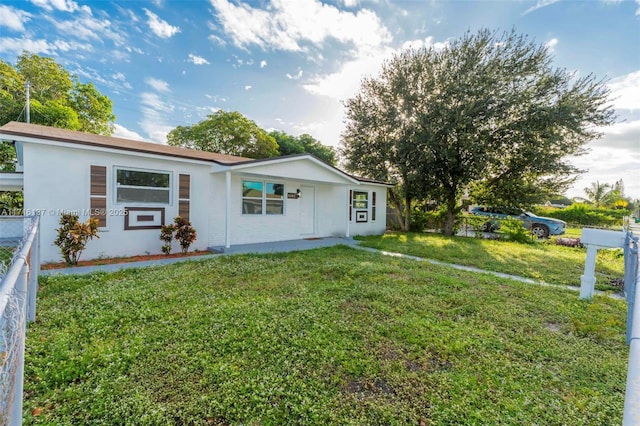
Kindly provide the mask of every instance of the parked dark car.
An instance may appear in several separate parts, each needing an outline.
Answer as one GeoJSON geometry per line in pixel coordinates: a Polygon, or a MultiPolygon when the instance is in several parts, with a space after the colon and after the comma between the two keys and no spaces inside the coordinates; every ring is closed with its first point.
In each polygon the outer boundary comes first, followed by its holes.
{"type": "Polygon", "coordinates": [[[471,214],[490,217],[495,220],[489,220],[483,224],[483,230],[488,231],[493,231],[499,229],[500,225],[499,220],[501,219],[512,218],[522,220],[525,228],[531,231],[533,235],[539,238],[546,238],[550,235],[561,235],[565,233],[566,226],[566,222],[556,219],[538,216],[530,212],[524,211],[517,209],[502,209],[489,207],[477,206],[470,209],[471,214]]]}

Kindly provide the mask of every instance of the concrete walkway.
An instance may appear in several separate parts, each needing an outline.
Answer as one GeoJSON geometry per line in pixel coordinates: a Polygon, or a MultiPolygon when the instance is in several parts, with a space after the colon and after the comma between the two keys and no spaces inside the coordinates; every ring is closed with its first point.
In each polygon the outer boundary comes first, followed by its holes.
{"type": "MultiPolygon", "coordinates": [[[[308,250],[339,245],[347,245],[356,249],[384,255],[414,260],[474,273],[487,274],[528,284],[538,285],[579,292],[579,287],[551,284],[541,281],[514,275],[491,271],[469,266],[455,264],[399,253],[391,252],[360,246],[360,242],[351,238],[332,237],[283,241],[277,242],[236,245],[229,248],[217,247],[212,248],[219,253],[206,255],[180,258],[173,258],[115,264],[77,267],[73,267],[41,271],[40,275],[54,275],[87,274],[98,271],[113,272],[125,269],[160,266],[182,262],[203,260],[225,255],[277,253],[308,250]]],[[[624,300],[624,296],[603,292],[595,290],[595,294],[608,296],[615,299],[624,300]]]]}

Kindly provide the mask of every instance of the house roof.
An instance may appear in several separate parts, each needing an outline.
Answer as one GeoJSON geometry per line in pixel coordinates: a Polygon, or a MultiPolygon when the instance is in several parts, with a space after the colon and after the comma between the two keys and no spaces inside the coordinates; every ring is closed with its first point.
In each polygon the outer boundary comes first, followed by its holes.
{"type": "Polygon", "coordinates": [[[39,125],[11,121],[0,128],[0,137],[17,136],[47,140],[51,140],[88,146],[100,147],[154,154],[183,158],[210,161],[225,165],[234,164],[253,160],[248,158],[177,147],[149,142],[138,141],[126,139],[93,134],[82,132],[39,125]]]}
{"type": "Polygon", "coordinates": [[[361,177],[347,173],[342,170],[324,162],[312,154],[304,153],[300,154],[292,154],[290,155],[272,158],[254,159],[240,163],[235,164],[233,168],[248,168],[253,165],[257,165],[268,162],[285,162],[294,161],[299,158],[308,158],[321,165],[331,170],[348,178],[364,183],[368,183],[389,186],[395,186],[388,182],[367,178],[361,177]]]}
{"type": "Polygon", "coordinates": [[[69,143],[81,145],[122,150],[213,162],[225,166],[245,166],[250,167],[255,164],[262,164],[271,162],[294,161],[299,158],[308,158],[327,167],[336,173],[363,183],[369,183],[390,186],[389,183],[351,175],[323,162],[311,154],[296,154],[288,156],[262,159],[254,159],[172,146],[150,142],[132,140],[58,128],[34,124],[12,121],[0,127],[0,139],[11,139],[11,136],[69,143]]]}

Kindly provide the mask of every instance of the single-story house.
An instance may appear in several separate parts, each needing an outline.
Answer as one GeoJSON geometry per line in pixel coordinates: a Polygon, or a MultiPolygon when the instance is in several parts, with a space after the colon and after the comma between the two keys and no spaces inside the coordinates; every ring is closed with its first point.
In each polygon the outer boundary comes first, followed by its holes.
{"type": "Polygon", "coordinates": [[[343,237],[384,233],[386,225],[387,183],[352,176],[307,154],[258,160],[67,130],[11,121],[0,128],[0,140],[14,142],[18,158],[17,173],[0,176],[0,191],[23,187],[25,215],[41,214],[41,254],[43,262],[61,261],[60,251],[54,243],[62,212],[76,212],[82,221],[91,216],[99,220],[99,239],[89,241],[82,259],[161,253],[160,226],[171,222],[178,215],[188,219],[197,231],[197,239],[190,249],[204,250],[242,244],[337,236],[343,237]]]}

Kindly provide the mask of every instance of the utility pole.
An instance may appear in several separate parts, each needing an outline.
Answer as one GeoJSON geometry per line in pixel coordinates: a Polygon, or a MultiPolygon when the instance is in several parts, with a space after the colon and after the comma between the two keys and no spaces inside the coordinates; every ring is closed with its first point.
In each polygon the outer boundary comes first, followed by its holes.
{"type": "Polygon", "coordinates": [[[26,123],[30,123],[30,83],[28,80],[25,84],[26,92],[26,105],[25,107],[26,123]]]}

